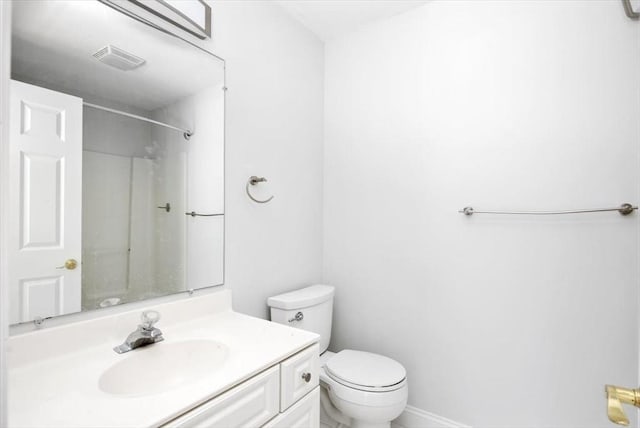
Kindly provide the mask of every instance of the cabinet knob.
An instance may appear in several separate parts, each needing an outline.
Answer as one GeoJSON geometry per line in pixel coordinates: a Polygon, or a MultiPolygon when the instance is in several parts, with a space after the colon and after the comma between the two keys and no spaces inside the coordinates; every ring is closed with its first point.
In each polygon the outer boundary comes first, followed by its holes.
{"type": "Polygon", "coordinates": [[[302,378],[305,382],[309,383],[311,379],[311,373],[307,372],[306,372],[302,374],[302,378]]]}

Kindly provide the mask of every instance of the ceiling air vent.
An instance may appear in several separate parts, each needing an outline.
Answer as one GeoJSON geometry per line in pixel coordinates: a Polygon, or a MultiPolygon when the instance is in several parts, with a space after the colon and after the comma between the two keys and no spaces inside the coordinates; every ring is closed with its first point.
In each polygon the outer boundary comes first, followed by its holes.
{"type": "Polygon", "coordinates": [[[142,66],[145,62],[145,60],[112,45],[107,45],[92,55],[100,61],[108,65],[124,71],[132,70],[142,66]]]}

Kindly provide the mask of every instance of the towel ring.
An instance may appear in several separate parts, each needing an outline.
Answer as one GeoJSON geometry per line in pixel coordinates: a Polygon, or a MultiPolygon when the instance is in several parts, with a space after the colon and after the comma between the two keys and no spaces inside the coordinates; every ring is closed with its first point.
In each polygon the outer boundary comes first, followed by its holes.
{"type": "Polygon", "coordinates": [[[251,195],[249,188],[250,185],[253,186],[261,182],[265,182],[268,180],[267,179],[263,177],[251,176],[248,180],[246,186],[246,192],[249,198],[255,202],[258,203],[266,203],[271,201],[274,197],[273,195],[269,197],[269,198],[265,200],[261,200],[257,199],[251,195]]]}

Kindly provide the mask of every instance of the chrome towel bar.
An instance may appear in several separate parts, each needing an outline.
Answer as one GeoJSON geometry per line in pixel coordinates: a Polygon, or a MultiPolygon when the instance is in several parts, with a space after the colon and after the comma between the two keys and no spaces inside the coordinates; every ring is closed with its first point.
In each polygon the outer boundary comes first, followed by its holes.
{"type": "Polygon", "coordinates": [[[185,215],[188,215],[194,217],[198,216],[209,217],[217,216],[221,216],[224,215],[220,213],[216,214],[204,214],[198,213],[194,211],[190,211],[192,212],[185,212],[185,215]]]}
{"type": "Polygon", "coordinates": [[[610,208],[582,209],[578,210],[543,211],[484,211],[476,210],[472,207],[468,206],[458,211],[460,213],[470,216],[474,214],[487,214],[510,215],[558,215],[565,214],[588,213],[616,211],[625,216],[631,214],[633,211],[638,209],[638,206],[635,206],[628,203],[624,203],[618,207],[610,208]]]}

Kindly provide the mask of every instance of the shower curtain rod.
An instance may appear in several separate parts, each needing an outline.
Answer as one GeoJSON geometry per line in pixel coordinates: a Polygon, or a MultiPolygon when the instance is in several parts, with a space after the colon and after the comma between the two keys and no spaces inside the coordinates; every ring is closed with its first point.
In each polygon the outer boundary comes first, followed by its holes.
{"type": "Polygon", "coordinates": [[[181,128],[141,116],[129,113],[106,107],[86,102],[82,102],[85,106],[105,111],[124,116],[143,121],[175,130],[183,132],[184,138],[188,140],[194,133],[190,130],[181,128]]]}

